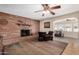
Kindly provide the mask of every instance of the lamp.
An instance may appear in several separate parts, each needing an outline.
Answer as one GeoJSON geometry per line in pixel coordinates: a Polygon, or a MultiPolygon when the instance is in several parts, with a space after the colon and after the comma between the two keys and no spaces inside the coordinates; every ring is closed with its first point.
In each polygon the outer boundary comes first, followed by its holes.
{"type": "Polygon", "coordinates": [[[47,10],[42,12],[44,13],[42,14],[44,14],[48,15],[46,14],[51,13],[47,10]]]}

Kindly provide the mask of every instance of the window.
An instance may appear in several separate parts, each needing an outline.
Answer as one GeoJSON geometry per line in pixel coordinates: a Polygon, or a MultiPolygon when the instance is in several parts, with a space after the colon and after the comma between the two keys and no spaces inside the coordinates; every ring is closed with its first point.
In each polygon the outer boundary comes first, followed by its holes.
{"type": "Polygon", "coordinates": [[[73,26],[73,32],[78,32],[79,31],[78,28],[78,23],[74,23],[73,26]]]}
{"type": "Polygon", "coordinates": [[[70,24],[65,24],[65,26],[64,27],[66,32],[72,32],[72,24],[68,23],[70,24]]]}
{"type": "Polygon", "coordinates": [[[78,26],[78,20],[74,18],[69,18],[71,19],[66,19],[55,22],[54,23],[54,30],[60,30],[68,32],[78,32],[79,31],[78,26]]]}

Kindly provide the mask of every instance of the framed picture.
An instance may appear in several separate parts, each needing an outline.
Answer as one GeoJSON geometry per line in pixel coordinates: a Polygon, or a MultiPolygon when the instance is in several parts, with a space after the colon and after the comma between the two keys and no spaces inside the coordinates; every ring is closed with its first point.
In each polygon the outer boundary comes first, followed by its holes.
{"type": "Polygon", "coordinates": [[[50,28],[50,22],[44,22],[44,28],[50,28]]]}

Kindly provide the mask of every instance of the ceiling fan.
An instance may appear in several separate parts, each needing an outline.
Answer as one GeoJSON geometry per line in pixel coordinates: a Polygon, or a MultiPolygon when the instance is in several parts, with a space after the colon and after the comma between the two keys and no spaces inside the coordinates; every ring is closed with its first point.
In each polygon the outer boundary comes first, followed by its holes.
{"type": "MultiPolygon", "coordinates": [[[[54,9],[58,9],[62,7],[60,5],[52,6],[51,8],[49,4],[41,4],[41,5],[43,8],[43,10],[34,11],[36,12],[40,12],[45,11],[43,12],[48,12],[53,15],[55,15],[55,12],[53,12],[54,9]]],[[[44,13],[41,15],[44,16],[46,14],[44,13]]]]}

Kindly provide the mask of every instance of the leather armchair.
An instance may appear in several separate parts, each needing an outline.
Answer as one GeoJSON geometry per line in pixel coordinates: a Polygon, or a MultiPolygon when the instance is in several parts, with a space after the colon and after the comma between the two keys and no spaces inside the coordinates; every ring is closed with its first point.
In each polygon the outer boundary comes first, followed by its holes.
{"type": "Polygon", "coordinates": [[[38,40],[39,41],[44,41],[45,39],[46,32],[38,32],[39,35],[38,40]]]}
{"type": "Polygon", "coordinates": [[[48,34],[45,35],[45,40],[53,40],[53,31],[49,31],[48,34]]]}

